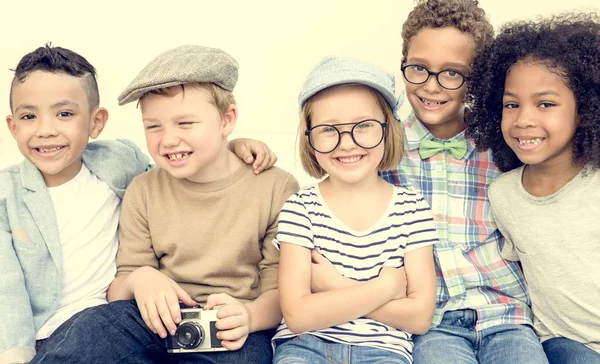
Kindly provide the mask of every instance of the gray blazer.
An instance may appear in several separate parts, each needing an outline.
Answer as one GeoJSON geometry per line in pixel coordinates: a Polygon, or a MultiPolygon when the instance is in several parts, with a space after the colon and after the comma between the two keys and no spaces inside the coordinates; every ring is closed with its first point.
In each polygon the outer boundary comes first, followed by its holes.
{"type": "MultiPolygon", "coordinates": [[[[26,160],[21,163],[0,171],[0,363],[25,361],[34,356],[35,336],[37,331],[56,309],[62,289],[62,266],[61,247],[55,214],[49,193],[39,170],[30,161],[26,160]]],[[[102,141],[90,143],[82,156],[83,162],[91,172],[108,185],[121,199],[126,188],[135,177],[149,168],[149,159],[133,142],[126,140],[102,141]]]]}

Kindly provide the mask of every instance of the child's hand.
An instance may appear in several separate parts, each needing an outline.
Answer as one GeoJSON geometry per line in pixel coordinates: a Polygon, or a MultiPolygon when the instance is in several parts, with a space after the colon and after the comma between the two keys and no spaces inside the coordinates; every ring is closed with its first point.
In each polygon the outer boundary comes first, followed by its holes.
{"type": "Polygon", "coordinates": [[[221,341],[222,346],[230,350],[238,350],[243,346],[250,332],[250,317],[246,307],[236,299],[226,294],[223,293],[219,294],[213,294],[208,297],[204,309],[211,309],[216,306],[223,305],[217,312],[217,316],[218,320],[215,327],[218,329],[217,336],[221,341]]]}
{"type": "Polygon", "coordinates": [[[398,268],[388,267],[384,266],[381,270],[379,274],[378,278],[385,282],[389,286],[391,291],[396,293],[392,298],[393,299],[406,298],[407,280],[404,267],[398,268]]]}
{"type": "Polygon", "coordinates": [[[343,288],[352,284],[352,280],[341,275],[332,263],[315,249],[313,249],[311,255],[312,260],[311,273],[311,292],[315,293],[328,291],[343,288]]]}
{"type": "Polygon", "coordinates": [[[165,275],[153,268],[147,267],[139,268],[130,274],[130,280],[133,294],[142,317],[144,321],[150,330],[162,338],[167,338],[167,331],[174,336],[178,324],[181,320],[181,315],[179,301],[183,302],[186,306],[195,306],[196,302],[174,281],[165,275]]]}
{"type": "Polygon", "coordinates": [[[231,140],[229,144],[229,149],[236,154],[236,156],[248,164],[252,164],[255,173],[257,174],[273,166],[277,160],[277,158],[274,153],[270,150],[266,144],[256,140],[243,138],[231,140]]]}

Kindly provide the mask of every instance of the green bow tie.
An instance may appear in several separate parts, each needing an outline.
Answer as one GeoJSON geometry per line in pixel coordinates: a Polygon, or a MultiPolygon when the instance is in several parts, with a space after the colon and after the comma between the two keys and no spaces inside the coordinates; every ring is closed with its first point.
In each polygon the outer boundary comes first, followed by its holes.
{"type": "Polygon", "coordinates": [[[453,157],[460,160],[464,157],[467,151],[467,144],[465,140],[456,141],[450,142],[440,142],[432,140],[423,140],[419,146],[419,152],[421,159],[426,159],[440,152],[445,151],[449,151],[453,157]]]}

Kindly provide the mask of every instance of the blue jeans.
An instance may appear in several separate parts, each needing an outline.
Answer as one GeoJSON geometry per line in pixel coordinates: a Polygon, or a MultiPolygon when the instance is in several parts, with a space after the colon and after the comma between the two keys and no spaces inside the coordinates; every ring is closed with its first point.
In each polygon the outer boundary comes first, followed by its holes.
{"type": "Polygon", "coordinates": [[[277,345],[273,360],[273,364],[316,364],[325,363],[329,364],[333,363],[346,364],[389,364],[393,363],[410,364],[409,360],[399,354],[389,351],[372,347],[341,344],[319,338],[310,334],[303,334],[277,345]]]}
{"type": "Polygon", "coordinates": [[[544,341],[542,345],[550,363],[551,364],[600,364],[600,353],[597,352],[578,342],[566,338],[558,337],[560,338],[555,338],[544,341]]]}
{"type": "Polygon", "coordinates": [[[549,364],[538,337],[530,326],[509,324],[499,325],[477,332],[475,326],[477,315],[474,310],[459,310],[445,313],[441,323],[422,336],[413,336],[414,345],[413,356],[416,364],[478,364],[516,363],[523,364],[549,364]]]}
{"type": "Polygon", "coordinates": [[[135,301],[117,301],[107,304],[89,308],[75,315],[56,330],[45,342],[41,349],[30,364],[56,364],[100,363],[104,364],[181,363],[259,363],[270,364],[272,359],[272,348],[270,342],[274,330],[251,333],[241,350],[204,353],[176,354],[167,354],[165,341],[148,329],[141,317],[135,301]]]}

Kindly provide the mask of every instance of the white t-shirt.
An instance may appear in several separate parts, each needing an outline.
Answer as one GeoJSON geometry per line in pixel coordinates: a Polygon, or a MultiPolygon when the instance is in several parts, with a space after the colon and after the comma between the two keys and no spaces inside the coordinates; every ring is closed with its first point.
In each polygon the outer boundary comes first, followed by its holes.
{"type": "Polygon", "coordinates": [[[534,328],[542,341],[558,337],[563,337],[579,342],[600,353],[600,170],[591,171],[586,168],[554,194],[544,197],[536,197],[526,191],[522,183],[522,175],[524,168],[520,167],[501,176],[489,188],[489,196],[498,226],[506,239],[501,254],[507,259],[521,261],[532,303],[534,318],[534,328]]]}
{"type": "MultiPolygon", "coordinates": [[[[426,201],[414,192],[401,187],[395,187],[393,197],[384,216],[370,228],[360,232],[353,230],[336,217],[328,207],[319,190],[319,186],[315,184],[304,188],[287,200],[280,212],[277,237],[273,244],[279,247],[279,242],[285,242],[301,246],[311,250],[315,248],[336,267],[340,274],[357,281],[367,281],[378,276],[381,269],[385,266],[397,268],[404,266],[405,253],[437,243],[438,239],[430,209],[426,201]]],[[[368,346],[394,352],[403,356],[412,363],[413,343],[411,334],[365,317],[361,317],[344,323],[320,330],[307,332],[312,335],[343,344],[368,346]]],[[[279,340],[295,336],[282,320],[273,339],[275,343],[279,340]]]]}
{"type": "Polygon", "coordinates": [[[99,179],[83,165],[81,170],[76,177],[62,185],[49,188],[56,215],[62,251],[63,271],[63,285],[61,297],[56,311],[37,332],[35,340],[46,339],[63,323],[75,314],[86,308],[106,303],[106,292],[116,273],[116,255],[118,247],[118,237],[117,232],[120,209],[120,200],[107,184],[99,179]]]}

